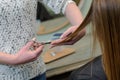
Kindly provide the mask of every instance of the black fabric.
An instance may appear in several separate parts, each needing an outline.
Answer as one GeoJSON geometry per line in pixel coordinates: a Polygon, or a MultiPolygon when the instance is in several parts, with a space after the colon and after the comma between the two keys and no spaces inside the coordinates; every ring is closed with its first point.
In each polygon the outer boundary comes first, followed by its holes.
{"type": "Polygon", "coordinates": [[[46,8],[42,3],[38,2],[37,5],[37,14],[36,19],[39,20],[40,18],[41,21],[45,21],[59,17],[63,16],[63,14],[50,14],[49,10],[48,12],[46,8]]]}
{"type": "Polygon", "coordinates": [[[96,58],[92,61],[80,68],[75,70],[75,71],[72,72],[69,78],[69,80],[107,80],[105,73],[103,69],[101,60],[101,56],[100,56],[96,58]]]}
{"type": "Polygon", "coordinates": [[[50,14],[47,10],[42,3],[38,2],[37,7],[37,17],[36,15],[37,19],[40,19],[41,21],[45,21],[53,18],[52,14],[51,16],[50,14]]]}

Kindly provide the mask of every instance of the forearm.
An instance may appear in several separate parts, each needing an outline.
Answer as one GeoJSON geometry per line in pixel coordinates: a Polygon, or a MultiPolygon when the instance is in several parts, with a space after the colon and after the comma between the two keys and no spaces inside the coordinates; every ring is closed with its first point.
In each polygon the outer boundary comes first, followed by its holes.
{"type": "Polygon", "coordinates": [[[68,4],[65,10],[65,14],[68,19],[73,26],[78,26],[82,23],[83,19],[82,14],[80,10],[75,3],[72,3],[68,4]]]}
{"type": "Polygon", "coordinates": [[[0,64],[6,64],[13,65],[14,63],[15,56],[13,55],[1,52],[0,53],[0,64]]]}
{"type": "MultiPolygon", "coordinates": [[[[69,4],[68,4],[65,10],[65,15],[68,19],[72,25],[72,26],[79,27],[83,20],[83,17],[81,12],[77,5],[75,3],[71,3],[69,4]]],[[[84,33],[85,36],[86,32],[86,29],[85,28],[81,30],[79,34],[79,36],[82,36],[81,38],[82,38],[84,33]]]]}

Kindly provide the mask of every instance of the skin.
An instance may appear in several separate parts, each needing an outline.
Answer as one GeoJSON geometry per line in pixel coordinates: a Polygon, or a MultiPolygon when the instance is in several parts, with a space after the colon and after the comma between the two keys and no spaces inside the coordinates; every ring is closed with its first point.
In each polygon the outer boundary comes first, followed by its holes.
{"type": "MultiPolygon", "coordinates": [[[[41,53],[43,49],[43,45],[32,40],[32,41],[29,42],[24,46],[15,54],[9,54],[1,52],[0,53],[0,64],[4,64],[15,65],[24,64],[30,62],[31,62],[37,59],[41,53]],[[32,48],[34,49],[30,50],[31,46],[32,48]]],[[[56,40],[52,42],[51,43],[52,46],[57,46],[57,42],[58,43],[66,38],[68,34],[69,34],[75,31],[77,28],[81,23],[83,19],[81,13],[79,9],[76,5],[75,3],[71,3],[67,5],[64,15],[66,16],[72,25],[72,27],[71,27],[66,31],[64,32],[60,39],[56,40]]],[[[78,34],[79,38],[77,37],[76,37],[71,41],[64,44],[73,44],[79,40],[80,38],[81,40],[81,37],[85,35],[85,29],[84,29],[78,34]]]]}
{"type": "MultiPolygon", "coordinates": [[[[60,38],[51,42],[51,48],[57,46],[58,46],[58,44],[64,40],[66,37],[67,39],[67,36],[75,31],[81,23],[82,23],[83,19],[82,15],[78,7],[73,3],[70,4],[69,3],[65,11],[65,14],[68,19],[72,25],[72,26],[65,31],[61,36],[60,38]]],[[[72,45],[76,43],[78,41],[85,35],[86,31],[84,28],[83,30],[81,30],[79,34],[72,40],[63,44],[60,45],[72,45]]]]}
{"type": "Polygon", "coordinates": [[[37,59],[37,58],[41,53],[43,49],[43,45],[40,44],[34,41],[29,41],[26,45],[21,48],[16,54],[8,54],[1,52],[0,53],[0,63],[5,64],[14,65],[23,64],[29,62],[31,62],[37,59]],[[34,50],[30,50],[31,46],[33,49],[34,50]]]}

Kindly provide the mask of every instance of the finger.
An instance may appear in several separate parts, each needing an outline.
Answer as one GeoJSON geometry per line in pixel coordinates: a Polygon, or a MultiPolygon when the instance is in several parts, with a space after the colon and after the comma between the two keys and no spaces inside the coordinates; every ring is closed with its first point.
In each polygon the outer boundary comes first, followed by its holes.
{"type": "Polygon", "coordinates": [[[63,45],[65,43],[60,43],[65,39],[59,39],[52,41],[50,47],[50,48],[54,48],[52,47],[63,45]]]}
{"type": "Polygon", "coordinates": [[[23,49],[28,50],[34,43],[34,41],[29,41],[23,48],[23,49]]]}
{"type": "Polygon", "coordinates": [[[40,47],[39,45],[38,49],[37,47],[35,51],[34,49],[34,53],[38,53],[37,54],[41,52],[42,52],[42,51],[44,47],[42,44],[40,47]]]}
{"type": "Polygon", "coordinates": [[[64,38],[65,39],[61,39],[53,40],[51,43],[51,45],[55,45],[60,43],[66,39],[64,38]]]}
{"type": "Polygon", "coordinates": [[[35,47],[39,47],[39,43],[36,42],[32,45],[35,47]]]}
{"type": "Polygon", "coordinates": [[[71,27],[64,32],[63,35],[62,34],[60,38],[64,38],[68,36],[74,32],[77,28],[76,26],[73,26],[71,27]]]}
{"type": "Polygon", "coordinates": [[[43,45],[45,45],[37,42],[35,42],[33,46],[35,51],[39,46],[43,45]]]}
{"type": "Polygon", "coordinates": [[[54,47],[63,45],[64,44],[61,44],[57,45],[50,45],[49,49],[50,47],[50,49],[54,47]]]}
{"type": "Polygon", "coordinates": [[[50,49],[56,46],[54,45],[50,45],[49,49],[50,47],[50,49]]]}
{"type": "Polygon", "coordinates": [[[65,43],[63,44],[66,45],[72,45],[76,43],[78,41],[84,36],[85,36],[85,30],[82,30],[80,33],[75,36],[72,40],[68,41],[65,43]]]}
{"type": "Polygon", "coordinates": [[[72,31],[70,27],[69,29],[64,32],[60,37],[61,39],[66,37],[72,33],[72,31]]]}

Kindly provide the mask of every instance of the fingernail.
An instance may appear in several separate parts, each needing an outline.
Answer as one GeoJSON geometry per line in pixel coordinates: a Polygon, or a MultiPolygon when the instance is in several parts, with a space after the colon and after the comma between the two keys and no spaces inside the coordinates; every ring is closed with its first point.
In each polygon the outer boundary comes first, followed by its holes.
{"type": "Polygon", "coordinates": [[[64,38],[62,37],[61,35],[60,39],[64,38]]]}
{"type": "Polygon", "coordinates": [[[36,40],[35,36],[32,40],[32,41],[36,41],[36,40]]]}

